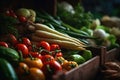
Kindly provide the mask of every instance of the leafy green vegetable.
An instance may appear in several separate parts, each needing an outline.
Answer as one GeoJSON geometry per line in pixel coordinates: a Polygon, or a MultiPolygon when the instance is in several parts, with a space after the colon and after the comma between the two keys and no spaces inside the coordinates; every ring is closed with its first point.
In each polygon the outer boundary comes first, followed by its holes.
{"type": "Polygon", "coordinates": [[[93,17],[93,15],[89,12],[85,12],[84,9],[80,3],[78,3],[78,5],[74,7],[74,9],[75,13],[73,14],[70,13],[61,7],[58,6],[57,11],[58,9],[57,14],[59,17],[60,15],[61,20],[70,25],[75,27],[76,28],[80,29],[82,26],[89,26],[91,24],[93,17]]]}
{"type": "Polygon", "coordinates": [[[108,38],[108,39],[111,43],[110,47],[107,49],[113,49],[111,48],[119,47],[120,45],[116,42],[117,38],[115,36],[111,34],[108,38]]]}

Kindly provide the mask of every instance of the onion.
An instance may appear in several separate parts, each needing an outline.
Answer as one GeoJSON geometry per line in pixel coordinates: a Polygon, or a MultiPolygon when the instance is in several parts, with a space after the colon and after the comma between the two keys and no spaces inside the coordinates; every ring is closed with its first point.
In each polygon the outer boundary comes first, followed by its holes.
{"type": "Polygon", "coordinates": [[[94,29],[93,36],[97,38],[104,39],[109,36],[108,35],[103,29],[96,29],[95,31],[94,29]]]}

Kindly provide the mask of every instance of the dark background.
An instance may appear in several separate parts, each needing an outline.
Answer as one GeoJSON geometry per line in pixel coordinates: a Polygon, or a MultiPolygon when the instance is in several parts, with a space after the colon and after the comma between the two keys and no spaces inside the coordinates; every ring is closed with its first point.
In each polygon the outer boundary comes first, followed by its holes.
{"type": "Polygon", "coordinates": [[[67,1],[71,3],[71,4],[75,6],[74,4],[78,3],[78,2],[82,3],[82,5],[87,13],[87,11],[90,11],[97,17],[104,15],[116,16],[120,17],[120,0],[0,0],[0,12],[1,10],[5,10],[9,8],[10,8],[14,9],[22,7],[31,8],[39,10],[44,10],[51,14],[55,14],[56,12],[56,6],[55,6],[57,1],[67,1]]]}
{"type": "Polygon", "coordinates": [[[82,0],[82,4],[85,10],[86,11],[90,11],[95,14],[98,15],[103,15],[116,16],[120,17],[120,0],[82,0]]]}

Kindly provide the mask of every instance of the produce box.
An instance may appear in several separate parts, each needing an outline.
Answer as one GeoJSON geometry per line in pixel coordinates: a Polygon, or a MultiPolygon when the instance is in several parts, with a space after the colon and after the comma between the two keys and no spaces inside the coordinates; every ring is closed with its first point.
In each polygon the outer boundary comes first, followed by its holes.
{"type": "Polygon", "coordinates": [[[115,48],[111,50],[106,52],[105,57],[105,62],[112,61],[114,61],[119,60],[120,56],[120,49],[119,48],[115,48]]]}
{"type": "Polygon", "coordinates": [[[100,65],[104,62],[100,62],[103,61],[100,59],[102,59],[100,55],[103,54],[105,53],[103,53],[105,49],[103,48],[105,47],[100,47],[102,48],[92,48],[91,51],[93,51],[94,54],[98,54],[91,59],[82,64],[75,68],[65,73],[64,72],[60,72],[56,75],[53,76],[54,80],[95,80],[97,75],[98,75],[98,74],[100,67],[100,65]]]}
{"type": "Polygon", "coordinates": [[[119,78],[119,73],[120,59],[119,60],[120,56],[120,49],[119,48],[115,48],[108,51],[106,49],[103,55],[102,53],[103,57],[101,57],[102,59],[101,58],[102,61],[100,62],[103,62],[101,66],[100,67],[100,72],[97,74],[99,74],[96,79],[97,80],[119,80],[120,76],[119,78]]]}

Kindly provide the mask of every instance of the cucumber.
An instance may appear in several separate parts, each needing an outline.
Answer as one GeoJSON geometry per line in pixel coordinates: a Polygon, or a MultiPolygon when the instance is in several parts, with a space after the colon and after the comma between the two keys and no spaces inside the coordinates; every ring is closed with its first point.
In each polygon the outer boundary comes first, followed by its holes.
{"type": "Polygon", "coordinates": [[[10,63],[6,60],[2,58],[0,58],[0,80],[18,80],[18,78],[15,72],[15,71],[10,63]]]}
{"type": "Polygon", "coordinates": [[[18,61],[20,57],[19,58],[19,53],[15,50],[14,49],[1,46],[0,47],[0,58],[4,58],[8,60],[9,61],[18,61]]]}

